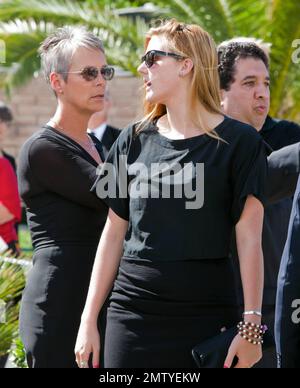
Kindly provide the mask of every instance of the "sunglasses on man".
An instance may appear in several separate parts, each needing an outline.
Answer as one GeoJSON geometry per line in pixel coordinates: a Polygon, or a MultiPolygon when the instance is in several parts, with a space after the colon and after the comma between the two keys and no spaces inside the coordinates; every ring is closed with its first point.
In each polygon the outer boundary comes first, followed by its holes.
{"type": "Polygon", "coordinates": [[[181,55],[158,50],[149,50],[141,59],[141,63],[143,63],[144,62],[147,68],[151,68],[156,61],[162,56],[169,56],[174,58],[178,60],[183,59],[185,58],[181,55]]]}
{"type": "Polygon", "coordinates": [[[88,81],[92,81],[98,78],[99,74],[101,74],[104,80],[108,81],[113,79],[112,78],[114,77],[115,71],[113,67],[109,66],[104,66],[100,68],[91,66],[88,66],[83,69],[78,71],[65,72],[62,74],[80,74],[84,80],[88,81]]]}

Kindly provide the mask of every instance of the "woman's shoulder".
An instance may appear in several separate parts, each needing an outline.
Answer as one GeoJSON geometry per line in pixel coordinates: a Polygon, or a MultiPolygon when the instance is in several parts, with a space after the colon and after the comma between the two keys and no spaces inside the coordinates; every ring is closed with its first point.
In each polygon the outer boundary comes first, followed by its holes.
{"type": "Polygon", "coordinates": [[[261,143],[262,139],[257,130],[252,126],[234,119],[227,117],[226,120],[226,124],[222,134],[225,140],[232,144],[233,143],[244,143],[245,145],[250,144],[248,145],[254,144],[261,143]]]}
{"type": "Polygon", "coordinates": [[[120,130],[119,135],[117,139],[120,143],[122,143],[126,142],[134,137],[136,124],[134,123],[130,124],[127,125],[127,126],[120,130]]]}
{"type": "Polygon", "coordinates": [[[44,143],[48,143],[49,141],[49,140],[45,135],[45,128],[42,128],[36,132],[27,139],[24,143],[21,149],[21,151],[22,153],[22,150],[26,150],[30,149],[32,145],[41,145],[44,143]]]}
{"type": "Polygon", "coordinates": [[[120,131],[119,137],[117,139],[116,143],[118,146],[119,150],[126,150],[128,151],[133,143],[137,141],[142,133],[146,132],[149,127],[148,125],[141,131],[139,131],[140,126],[141,122],[140,121],[138,122],[132,123],[130,124],[120,131]]]}
{"type": "Polygon", "coordinates": [[[51,134],[50,130],[46,128],[42,128],[31,136],[26,141],[21,148],[19,156],[19,171],[24,169],[26,170],[31,168],[32,163],[39,164],[42,162],[47,163],[57,160],[62,159],[66,153],[66,149],[63,145],[56,141],[55,136],[51,134]]]}
{"type": "Polygon", "coordinates": [[[44,156],[48,153],[54,153],[63,149],[63,152],[65,152],[65,142],[61,141],[58,134],[46,127],[43,127],[38,131],[28,138],[21,148],[20,154],[21,158],[25,155],[29,155],[29,156],[37,154],[45,153],[44,156]]]}

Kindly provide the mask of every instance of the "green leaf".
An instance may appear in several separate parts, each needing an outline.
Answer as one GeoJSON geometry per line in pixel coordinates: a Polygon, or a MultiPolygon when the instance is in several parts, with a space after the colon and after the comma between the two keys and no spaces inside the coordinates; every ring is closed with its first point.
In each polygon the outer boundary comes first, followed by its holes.
{"type": "MultiPolygon", "coordinates": [[[[272,42],[271,61],[272,90],[271,111],[275,115],[282,111],[282,105],[288,104],[287,97],[299,94],[294,90],[298,86],[292,82],[298,78],[299,68],[292,61],[292,56],[295,49],[292,45],[294,41],[300,37],[300,25],[299,21],[300,9],[300,3],[287,0],[276,0],[274,5],[271,18],[267,27],[268,31],[268,39],[272,42]]],[[[298,106],[298,100],[294,100],[293,103],[298,106]]]]}
{"type": "MultiPolygon", "coordinates": [[[[0,84],[8,90],[27,81],[39,67],[39,62],[35,55],[38,45],[50,31],[60,26],[71,25],[84,25],[103,38],[109,61],[135,74],[143,48],[144,36],[145,32],[148,28],[147,24],[141,19],[134,20],[118,16],[119,7],[126,7],[143,5],[147,1],[137,1],[117,0],[113,2],[106,0],[73,1],[69,0],[8,0],[0,4],[0,38],[4,39],[7,45],[7,62],[4,67],[9,68],[7,72],[0,75],[0,84]],[[20,67],[10,68],[16,62],[20,67]]],[[[175,17],[183,22],[199,24],[212,34],[218,43],[224,40],[237,36],[256,37],[272,43],[271,60],[272,97],[271,114],[283,117],[296,117],[299,106],[299,67],[292,63],[291,58],[293,51],[292,42],[300,36],[299,24],[300,2],[292,0],[160,0],[151,0],[153,4],[161,8],[157,15],[175,17]]]]}
{"type": "Polygon", "coordinates": [[[236,36],[256,37],[261,38],[264,33],[265,24],[267,23],[268,19],[268,14],[269,10],[272,0],[262,0],[258,1],[248,0],[224,0],[223,2],[226,13],[232,27],[233,31],[233,37],[236,36]]]}
{"type": "Polygon", "coordinates": [[[55,0],[31,0],[27,1],[19,0],[10,0],[0,5],[0,37],[6,44],[7,53],[5,66],[7,70],[0,78],[0,85],[10,93],[11,89],[27,82],[40,68],[40,61],[37,55],[37,49],[44,38],[58,27],[68,25],[85,25],[103,40],[108,58],[111,64],[120,66],[134,74],[137,74],[137,65],[143,49],[143,42],[145,33],[148,27],[144,21],[138,18],[133,22],[125,17],[121,17],[114,11],[99,2],[83,2],[79,3],[68,0],[59,1],[55,0]]]}
{"type": "Polygon", "coordinates": [[[22,267],[18,265],[5,262],[3,258],[0,258],[0,307],[1,311],[0,322],[0,356],[7,354],[10,348],[12,340],[18,335],[18,325],[19,303],[16,303],[20,296],[25,286],[25,276],[22,267]]]}
{"type": "Polygon", "coordinates": [[[173,0],[165,1],[155,0],[151,2],[161,7],[164,11],[163,16],[173,17],[180,21],[188,23],[194,23],[199,25],[211,33],[214,38],[218,41],[227,39],[233,35],[233,27],[231,26],[226,14],[222,1],[218,0],[210,1],[212,0],[191,0],[187,1],[183,0],[173,0]]]}

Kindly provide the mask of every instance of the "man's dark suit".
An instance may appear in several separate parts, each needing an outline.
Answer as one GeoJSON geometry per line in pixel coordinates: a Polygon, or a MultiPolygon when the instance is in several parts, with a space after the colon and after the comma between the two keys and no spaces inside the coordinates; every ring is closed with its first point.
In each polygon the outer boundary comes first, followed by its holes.
{"type": "MultiPolygon", "coordinates": [[[[277,281],[281,258],[287,236],[288,226],[292,205],[292,197],[295,191],[299,174],[300,138],[300,128],[297,124],[282,120],[275,120],[268,117],[265,124],[260,133],[266,144],[266,147],[270,154],[268,158],[268,170],[267,193],[262,243],[263,246],[265,269],[263,311],[263,319],[273,334],[273,330],[275,317],[275,308],[277,285],[277,281]]],[[[273,352],[265,355],[262,361],[257,367],[264,368],[276,367],[275,348],[273,352]]],[[[241,307],[243,305],[243,294],[239,280],[240,290],[239,294],[241,307]]],[[[233,250],[233,255],[235,258],[235,262],[239,262],[237,252],[233,250]]]]}
{"type": "Polygon", "coordinates": [[[113,144],[117,139],[120,133],[120,129],[114,127],[109,125],[107,125],[104,133],[101,140],[102,145],[106,158],[110,149],[113,144]]]}
{"type": "Polygon", "coordinates": [[[288,233],[288,236],[283,255],[278,280],[278,286],[276,306],[275,335],[278,357],[278,366],[282,368],[300,368],[300,275],[300,179],[299,179],[294,199],[288,233]]]}
{"type": "Polygon", "coordinates": [[[88,132],[93,139],[97,144],[97,147],[100,152],[100,155],[103,162],[105,161],[113,144],[114,144],[121,132],[121,130],[117,128],[107,125],[103,134],[100,139],[94,130],[88,130],[88,132]]]}

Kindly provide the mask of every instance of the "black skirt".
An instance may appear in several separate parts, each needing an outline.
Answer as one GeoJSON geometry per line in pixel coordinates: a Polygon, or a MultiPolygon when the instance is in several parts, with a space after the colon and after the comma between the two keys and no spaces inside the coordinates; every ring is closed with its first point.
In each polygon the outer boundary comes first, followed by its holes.
{"type": "Polygon", "coordinates": [[[37,250],[34,256],[34,265],[29,275],[27,283],[22,300],[20,316],[20,334],[26,349],[27,360],[30,367],[39,368],[77,368],[74,351],[77,335],[89,285],[92,268],[97,247],[93,246],[79,246],[49,247],[37,250]]]}
{"type": "Polygon", "coordinates": [[[191,354],[192,348],[198,343],[219,333],[223,327],[229,328],[237,324],[239,318],[232,264],[229,259],[192,260],[155,262],[147,260],[128,258],[123,257],[121,261],[118,275],[110,299],[107,315],[104,351],[104,367],[109,368],[192,368],[196,367],[191,354]]]}

